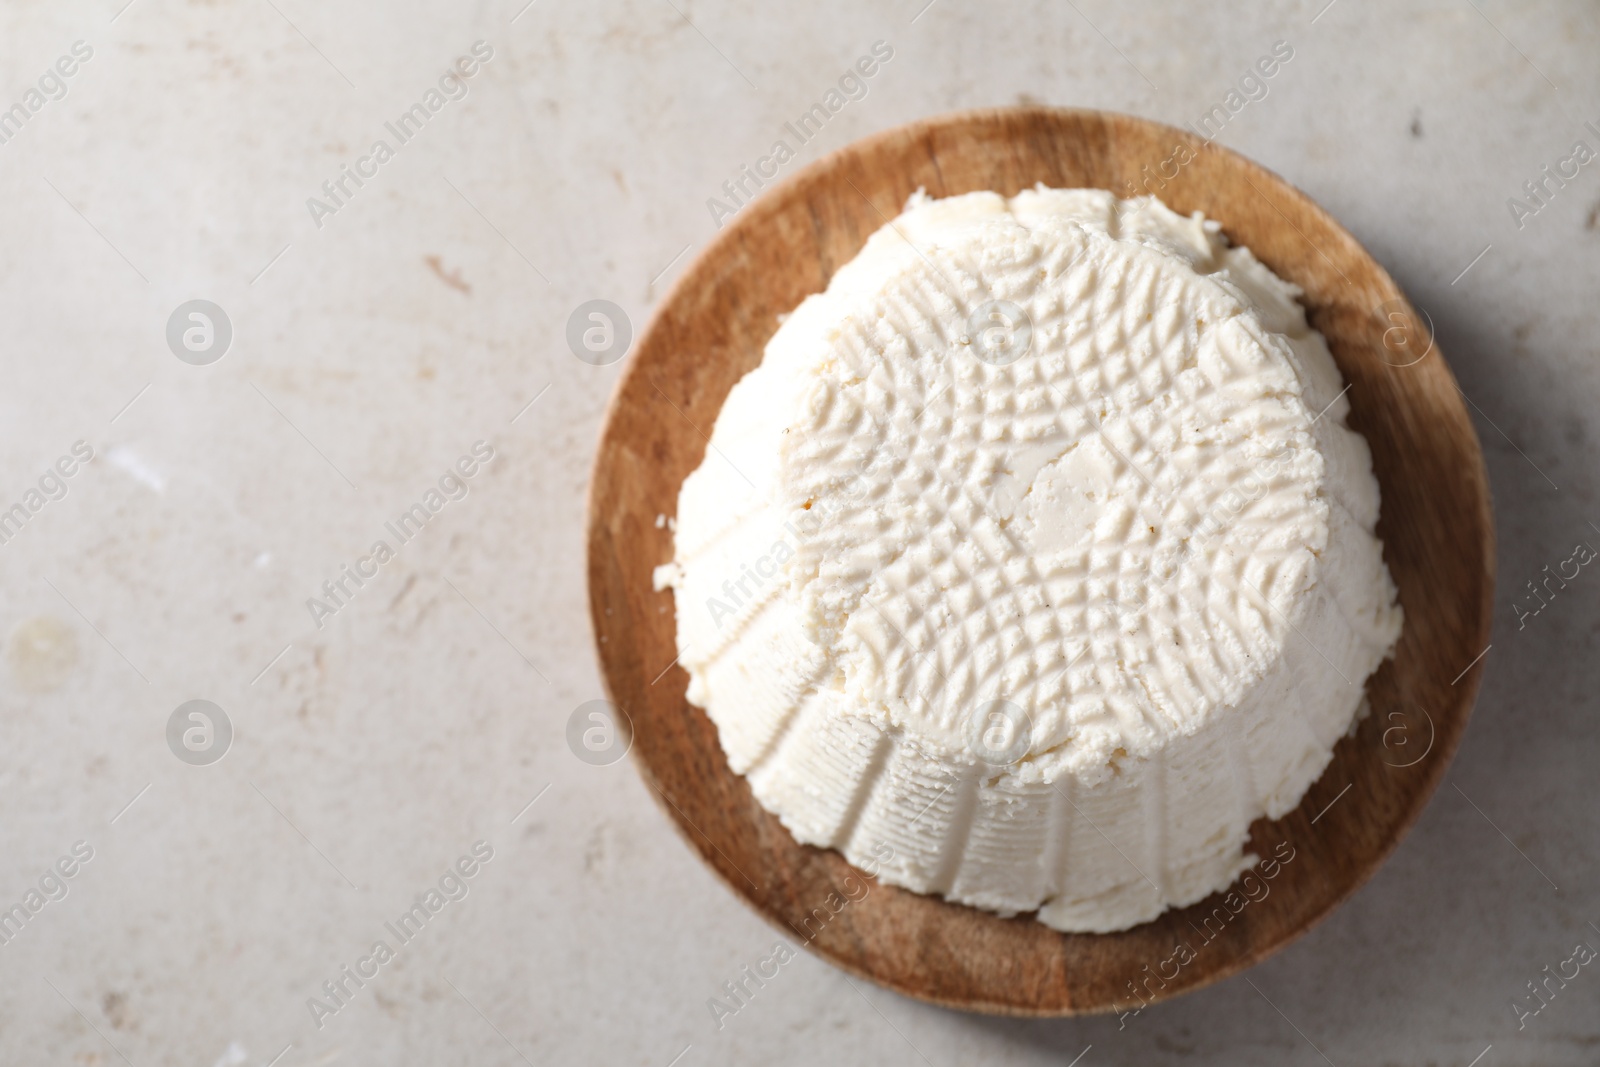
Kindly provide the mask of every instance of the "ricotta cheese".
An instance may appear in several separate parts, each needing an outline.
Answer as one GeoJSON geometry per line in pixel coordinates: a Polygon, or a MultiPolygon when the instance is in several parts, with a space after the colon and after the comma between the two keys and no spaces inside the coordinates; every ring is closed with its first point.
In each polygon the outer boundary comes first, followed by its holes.
{"type": "Polygon", "coordinates": [[[729,392],[702,464],[681,486],[673,558],[656,579],[674,592],[680,662],[690,675],[688,699],[709,713],[731,766],[800,842],[836,849],[891,884],[1071,931],[1119,931],[1223,888],[1256,859],[1245,853],[1251,821],[1294,809],[1363,705],[1363,682],[1395,646],[1403,619],[1374,531],[1380,500],[1365,441],[1344,426],[1349,401],[1324,339],[1307,325],[1297,292],[1201,216],[1180,217],[1155,199],[1039,187],[1008,199],[987,191],[935,201],[920,194],[776,330],[759,365],[729,392]]]}

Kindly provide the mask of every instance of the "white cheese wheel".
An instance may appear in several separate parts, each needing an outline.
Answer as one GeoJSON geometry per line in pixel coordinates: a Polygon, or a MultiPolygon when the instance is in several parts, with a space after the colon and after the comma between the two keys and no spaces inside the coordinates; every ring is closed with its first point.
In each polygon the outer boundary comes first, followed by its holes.
{"type": "Polygon", "coordinates": [[[1103,191],[1035,189],[1009,199],[987,192],[934,201],[920,195],[779,327],[759,365],[730,391],[701,466],[682,484],[672,562],[657,577],[675,591],[678,644],[692,702],[708,711],[732,767],[800,842],[834,848],[891,884],[1074,931],[1122,930],[1225,887],[1255,859],[1244,851],[1252,819],[1288,813],[1322,770],[1362,705],[1363,683],[1396,643],[1402,617],[1374,530],[1380,500],[1365,441],[1344,426],[1349,401],[1323,337],[1308,328],[1297,292],[1198,215],[1183,219],[1152,198],[1122,201],[1103,191]]]}

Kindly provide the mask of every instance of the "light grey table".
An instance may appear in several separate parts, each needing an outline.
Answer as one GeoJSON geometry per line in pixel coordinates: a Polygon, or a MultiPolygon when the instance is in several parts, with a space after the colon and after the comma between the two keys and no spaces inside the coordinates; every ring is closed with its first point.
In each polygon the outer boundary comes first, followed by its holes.
{"type": "Polygon", "coordinates": [[[1596,471],[1600,163],[1547,190],[1536,214],[1507,204],[1582,141],[1600,152],[1600,37],[1592,6],[1506,3],[1077,4],[628,2],[314,4],[305,0],[76,0],[0,8],[0,130],[0,320],[6,327],[0,421],[0,507],[40,505],[0,548],[5,663],[0,666],[0,907],[25,909],[0,946],[0,1062],[99,1065],[543,1064],[1114,1063],[1589,1064],[1600,1054],[1600,967],[1588,965],[1520,1028],[1512,1000],[1600,932],[1597,576],[1586,569],[1535,616],[1525,585],[1600,536],[1596,471]],[[1006,1021],[951,1014],[863,985],[803,954],[719,1029],[705,1002],[778,937],[713,878],[676,836],[627,763],[593,768],[568,751],[567,717],[600,692],[586,617],[581,531],[590,450],[617,367],[580,363],[565,344],[567,317],[584,300],[614,300],[636,326],[717,225],[706,202],[880,40],[894,53],[786,170],[863,134],[953,108],[1041,100],[1195,123],[1279,40],[1294,54],[1219,137],[1307,190],[1355,232],[1429,314],[1477,419],[1496,493],[1501,587],[1484,691],[1460,758],[1412,835],[1372,883],[1309,936],[1251,973],[1128,1020],[1006,1021]],[[188,766],[166,740],[173,711],[192,698],[215,702],[233,728],[225,759],[188,766]],[[412,538],[385,533],[479,442],[492,453],[412,538]],[[169,347],[168,319],[192,299],[211,300],[232,328],[227,350],[184,310],[169,347]],[[388,928],[443,879],[436,910],[403,940],[388,928]],[[320,590],[348,565],[373,574],[332,602],[320,590]],[[471,79],[439,78],[482,40],[471,79]],[[416,103],[418,130],[388,131],[416,103]]]}

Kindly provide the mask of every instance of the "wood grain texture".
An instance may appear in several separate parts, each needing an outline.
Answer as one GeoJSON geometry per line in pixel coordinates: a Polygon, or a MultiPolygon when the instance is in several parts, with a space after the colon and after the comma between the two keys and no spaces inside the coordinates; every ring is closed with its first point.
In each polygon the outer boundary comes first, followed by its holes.
{"type": "Polygon", "coordinates": [[[591,613],[608,694],[632,718],[636,766],[688,841],[731,888],[786,933],[848,971],[906,994],[956,1008],[1013,1015],[1057,1015],[1129,1009],[1210,983],[1252,965],[1305,931],[1365,882],[1416,819],[1457,748],[1478,686],[1490,626],[1494,555],[1489,493],[1480,449],[1454,379],[1403,293],[1351,236],[1305,195],[1244,158],[1172,128],[1119,114],[1037,108],[962,112],[901,127],[845,147],[770,189],[731,220],[681,277],[644,333],[614,392],[590,486],[587,545],[591,613]],[[818,289],[922,186],[935,198],[983,189],[1010,195],[1041,181],[1051,187],[1101,187],[1126,195],[1148,188],[1181,214],[1200,209],[1280,276],[1301,285],[1312,325],[1323,333],[1350,388],[1350,425],[1369,441],[1383,499],[1378,531],[1407,619],[1396,653],[1367,684],[1371,713],[1337,746],[1331,765],[1288,817],[1252,825],[1252,849],[1262,856],[1294,854],[1269,881],[1259,873],[1250,893],[1220,894],[1125,932],[1106,935],[1060,934],[1027,917],[1009,919],[871,882],[866,896],[833,914],[825,905],[855,871],[836,853],[798,845],[728,768],[710,720],[685,700],[686,674],[677,666],[671,593],[652,591],[652,568],[672,558],[671,531],[655,527],[656,515],[674,515],[680,483],[703,459],[708,435],[731,385],[757,364],[780,316],[818,289]],[[819,907],[829,920],[800,926],[819,907]]]}

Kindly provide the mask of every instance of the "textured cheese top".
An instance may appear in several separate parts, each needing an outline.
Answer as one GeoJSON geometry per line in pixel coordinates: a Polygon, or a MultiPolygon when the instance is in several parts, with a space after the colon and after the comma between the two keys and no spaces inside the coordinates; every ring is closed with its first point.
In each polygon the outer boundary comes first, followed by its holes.
{"type": "Polygon", "coordinates": [[[885,881],[1008,914],[1031,911],[1059,930],[1124,929],[1226,886],[1253,858],[1244,853],[1250,821],[1291,811],[1361,707],[1363,683],[1396,643],[1402,618],[1374,531],[1380,501],[1365,441],[1343,426],[1349,399],[1322,337],[1308,328],[1293,287],[1220,237],[1216,223],[1178,216],[1152,197],[1121,202],[1105,191],[1039,189],[1009,199],[981,192],[934,202],[920,195],[779,327],[760,365],[729,392],[702,465],[683,483],[673,561],[657,577],[675,590],[680,661],[690,675],[689,699],[709,712],[733,768],[799,840],[873,861],[885,881]]]}

